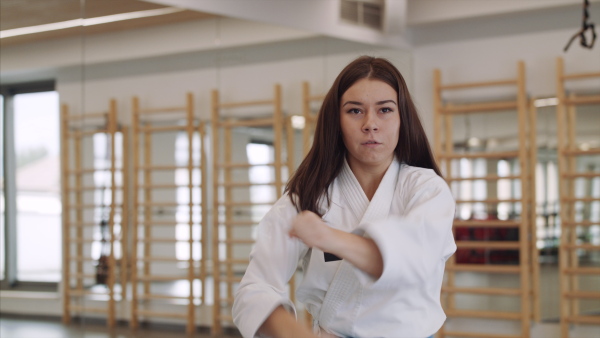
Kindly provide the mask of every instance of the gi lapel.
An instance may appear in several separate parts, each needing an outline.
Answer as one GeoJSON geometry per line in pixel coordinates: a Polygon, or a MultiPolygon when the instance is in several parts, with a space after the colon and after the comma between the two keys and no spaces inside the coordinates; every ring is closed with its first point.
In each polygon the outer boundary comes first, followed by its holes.
{"type": "MultiPolygon", "coordinates": [[[[394,159],[383,178],[375,194],[370,202],[370,204],[359,183],[346,162],[345,162],[339,177],[340,191],[348,203],[349,207],[358,219],[361,219],[360,224],[381,219],[387,219],[397,183],[400,165],[396,159],[394,159]]],[[[336,315],[340,306],[348,299],[349,294],[362,294],[362,288],[355,274],[354,267],[345,260],[342,260],[325,296],[319,314],[316,325],[327,327],[336,315]]]]}

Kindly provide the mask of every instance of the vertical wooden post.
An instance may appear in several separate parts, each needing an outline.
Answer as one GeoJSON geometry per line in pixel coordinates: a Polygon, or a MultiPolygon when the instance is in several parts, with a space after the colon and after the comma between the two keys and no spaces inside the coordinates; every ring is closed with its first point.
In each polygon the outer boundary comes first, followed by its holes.
{"type": "Polygon", "coordinates": [[[138,258],[138,245],[139,237],[138,233],[139,209],[139,201],[138,197],[139,193],[139,167],[140,163],[139,130],[139,100],[137,97],[133,97],[132,102],[132,109],[133,147],[132,151],[133,153],[133,194],[132,198],[133,202],[132,229],[132,233],[131,270],[132,301],[131,308],[131,318],[130,325],[132,329],[137,329],[139,325],[138,316],[138,268],[137,264],[138,258]]]}
{"type": "Polygon", "coordinates": [[[120,276],[121,292],[121,298],[122,304],[127,304],[128,296],[127,289],[129,278],[129,271],[128,267],[129,263],[129,252],[130,248],[129,237],[129,212],[130,208],[129,201],[129,160],[129,131],[127,127],[121,127],[122,139],[122,144],[121,177],[121,193],[122,199],[121,203],[122,207],[121,216],[121,262],[120,266],[121,272],[120,276]]]}
{"type": "MultiPolygon", "coordinates": [[[[77,223],[76,232],[76,253],[77,257],[83,257],[83,239],[84,235],[83,230],[83,207],[84,203],[83,198],[83,192],[82,188],[83,184],[82,180],[83,180],[81,148],[82,138],[81,133],[74,132],[74,138],[75,144],[74,148],[75,158],[75,185],[76,195],[74,204],[76,209],[76,225],[77,223]]],[[[76,288],[78,293],[82,294],[84,289],[83,280],[84,280],[83,273],[83,260],[78,260],[76,264],[77,266],[77,278],[76,288]]]]}
{"type": "Polygon", "coordinates": [[[70,309],[70,295],[71,285],[70,281],[71,257],[71,238],[70,234],[71,230],[70,222],[71,212],[70,208],[71,202],[70,182],[69,133],[69,123],[68,121],[69,113],[67,104],[61,104],[61,141],[62,201],[62,230],[63,250],[62,285],[63,297],[62,301],[63,311],[62,320],[65,325],[69,325],[71,320],[70,309]]]}
{"type": "Polygon", "coordinates": [[[200,122],[198,130],[199,130],[200,144],[200,159],[201,181],[200,187],[201,191],[201,250],[202,253],[200,269],[201,291],[201,304],[205,306],[206,298],[206,284],[207,276],[206,265],[208,261],[209,232],[208,231],[209,224],[208,219],[208,195],[207,191],[208,185],[207,161],[204,141],[205,133],[205,122],[200,122]]]}
{"type": "Polygon", "coordinates": [[[517,87],[518,85],[517,100],[517,105],[519,125],[519,158],[521,182],[521,224],[519,230],[519,240],[520,244],[519,257],[520,262],[521,304],[521,335],[528,338],[530,334],[530,308],[529,251],[528,242],[529,244],[529,208],[528,169],[527,138],[526,132],[527,120],[527,104],[525,80],[525,67],[523,61],[519,61],[518,66],[517,87]]]}
{"type": "MultiPolygon", "coordinates": [[[[566,197],[567,185],[565,184],[566,180],[559,179],[559,192],[561,204],[560,208],[561,232],[559,250],[559,270],[560,298],[560,308],[561,338],[568,338],[569,325],[566,319],[570,314],[570,303],[566,295],[569,285],[569,279],[564,272],[568,265],[568,260],[567,238],[569,230],[565,223],[568,218],[567,203],[564,203],[566,197]]],[[[566,172],[565,146],[566,142],[565,137],[565,128],[566,124],[565,115],[565,98],[563,81],[564,75],[564,69],[562,57],[557,59],[556,72],[557,76],[556,80],[558,105],[557,106],[557,127],[558,141],[557,154],[559,173],[566,172]]]]}
{"type": "Polygon", "coordinates": [[[284,123],[281,102],[281,85],[277,83],[274,87],[274,113],[273,117],[274,127],[274,160],[275,176],[276,198],[279,199],[282,195],[283,188],[282,177],[282,150],[283,128],[284,123]]]}
{"type": "Polygon", "coordinates": [[[107,127],[107,141],[110,142],[110,188],[111,186],[110,193],[111,193],[108,225],[110,234],[109,237],[110,244],[109,249],[110,250],[109,255],[107,285],[109,293],[108,308],[108,319],[107,317],[108,327],[112,329],[115,327],[115,306],[114,289],[116,268],[115,257],[115,245],[114,220],[116,204],[115,199],[116,195],[115,166],[116,159],[115,155],[116,127],[116,102],[113,98],[110,102],[107,127]]]}
{"type": "Polygon", "coordinates": [[[539,252],[537,248],[537,205],[536,182],[537,147],[537,110],[534,104],[535,100],[531,98],[529,110],[529,127],[528,131],[529,137],[529,160],[530,166],[529,173],[530,189],[529,187],[530,195],[529,199],[530,201],[530,228],[529,232],[531,237],[530,241],[531,269],[531,273],[532,279],[531,283],[532,309],[532,319],[539,323],[541,319],[540,314],[540,308],[539,289],[540,283],[539,278],[540,274],[539,263],[539,252]]]}
{"type": "Polygon", "coordinates": [[[188,271],[189,293],[188,302],[188,314],[186,331],[189,336],[195,331],[194,315],[195,317],[194,306],[194,294],[193,287],[195,274],[194,271],[193,246],[193,209],[194,205],[193,200],[193,139],[194,132],[193,101],[193,96],[191,93],[187,93],[187,103],[186,107],[187,123],[188,153],[188,160],[187,164],[188,176],[188,229],[189,240],[188,241],[189,248],[188,271]]]}
{"type": "Polygon", "coordinates": [[[310,145],[311,125],[312,117],[310,107],[310,86],[308,82],[303,82],[303,116],[305,121],[305,125],[303,131],[303,155],[306,155],[310,149],[310,145]]]}
{"type": "Polygon", "coordinates": [[[213,90],[211,97],[211,120],[213,137],[212,138],[213,179],[213,212],[212,216],[213,224],[213,235],[212,258],[213,262],[212,266],[213,284],[214,296],[212,336],[218,336],[222,334],[221,320],[221,304],[220,281],[219,246],[219,175],[220,177],[219,162],[220,124],[219,117],[219,94],[218,90],[213,90]]]}
{"type": "MultiPolygon", "coordinates": [[[[576,129],[576,106],[571,104],[567,106],[567,151],[577,150],[575,133],[576,129]]],[[[567,194],[569,201],[572,201],[575,197],[575,178],[565,178],[567,186],[567,194]]],[[[577,244],[577,227],[568,227],[567,238],[568,244],[573,246],[577,244]]],[[[579,265],[579,259],[576,250],[568,250],[569,261],[569,268],[577,268],[579,265]]],[[[577,171],[577,165],[575,156],[568,155],[566,160],[567,172],[572,173],[577,171]]],[[[567,210],[567,222],[574,222],[576,219],[576,210],[574,202],[568,202],[569,206],[567,210]]],[[[577,292],[579,288],[579,277],[575,274],[570,274],[570,285],[569,292],[577,292]]],[[[570,301],[570,312],[573,317],[579,315],[579,298],[572,298],[570,301]]],[[[568,96],[571,99],[575,98],[574,93],[568,96]]]]}

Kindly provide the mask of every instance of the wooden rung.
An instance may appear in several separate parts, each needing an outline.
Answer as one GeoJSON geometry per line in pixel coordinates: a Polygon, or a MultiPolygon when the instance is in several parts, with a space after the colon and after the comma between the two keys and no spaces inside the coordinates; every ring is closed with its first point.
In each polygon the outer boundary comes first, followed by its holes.
{"type": "Polygon", "coordinates": [[[600,250],[600,245],[588,244],[566,244],[560,247],[563,248],[571,250],[581,249],[593,251],[594,250],[600,250]]]}
{"type": "Polygon", "coordinates": [[[141,109],[137,111],[138,113],[143,114],[147,114],[166,113],[181,112],[185,112],[187,111],[187,107],[167,107],[163,108],[151,108],[141,109]]]}
{"type": "Polygon", "coordinates": [[[563,273],[573,275],[593,275],[597,274],[600,275],[600,268],[579,267],[577,268],[567,268],[563,270],[563,273]]]}
{"type": "MultiPolygon", "coordinates": [[[[186,204],[174,202],[138,202],[135,204],[139,206],[150,207],[189,207],[189,204],[186,203],[186,204]]],[[[198,205],[194,204],[194,207],[198,206],[199,207],[198,205]]]]}
{"type": "Polygon", "coordinates": [[[143,257],[138,259],[139,261],[148,262],[179,262],[182,260],[176,259],[178,258],[166,257],[143,257]]]}
{"type": "Polygon", "coordinates": [[[94,191],[107,189],[105,190],[109,191],[113,189],[116,190],[120,190],[123,188],[121,187],[112,187],[92,186],[83,186],[79,188],[73,187],[72,187],[67,190],[71,192],[86,191],[94,191]]]}
{"type": "Polygon", "coordinates": [[[591,299],[600,299],[600,292],[579,291],[573,291],[569,292],[565,292],[564,296],[570,298],[591,299]]]}
{"type": "Polygon", "coordinates": [[[506,179],[509,180],[523,179],[522,178],[521,176],[505,176],[489,175],[491,176],[473,177],[466,177],[462,178],[458,177],[450,178],[446,178],[447,183],[448,182],[459,181],[465,181],[482,180],[493,181],[506,179]]]}
{"type": "Polygon", "coordinates": [[[219,281],[229,283],[229,284],[236,283],[240,283],[242,278],[240,277],[230,277],[232,278],[226,277],[223,277],[219,278],[219,281]]]}
{"type": "Polygon", "coordinates": [[[519,152],[515,151],[508,151],[506,152],[488,152],[468,153],[464,153],[440,154],[439,157],[443,159],[451,159],[474,158],[515,158],[519,156],[519,152]]]}
{"type": "Polygon", "coordinates": [[[101,118],[108,117],[109,112],[97,112],[95,113],[89,113],[73,115],[66,115],[65,118],[69,120],[75,120],[91,118],[101,118]]]}
{"type": "Polygon", "coordinates": [[[479,248],[484,249],[520,249],[521,244],[517,241],[456,241],[457,248],[462,249],[468,249],[466,248],[475,249],[479,248]]]}
{"type": "Polygon", "coordinates": [[[139,281],[150,281],[148,282],[157,281],[172,281],[183,280],[187,280],[190,278],[187,276],[169,276],[165,275],[163,276],[155,275],[151,276],[147,275],[145,276],[140,276],[136,279],[139,281]]]}
{"type": "Polygon", "coordinates": [[[256,186],[274,186],[278,183],[274,182],[261,183],[243,182],[234,182],[230,183],[218,183],[220,187],[221,186],[227,188],[247,187],[256,186]]]}
{"type": "Polygon", "coordinates": [[[99,226],[99,221],[97,222],[88,222],[76,223],[72,223],[68,224],[68,226],[77,227],[82,227],[95,226],[99,226]]]}
{"type": "Polygon", "coordinates": [[[438,88],[441,90],[453,90],[469,88],[477,88],[485,86],[500,86],[513,85],[517,85],[517,80],[513,79],[507,80],[502,80],[483,82],[461,83],[456,84],[440,85],[438,88]]]}
{"type": "Polygon", "coordinates": [[[259,222],[247,221],[230,221],[226,222],[223,222],[219,223],[222,225],[229,226],[251,226],[259,224],[257,223],[259,222]]]}
{"type": "MultiPolygon", "coordinates": [[[[71,209],[87,209],[102,208],[106,207],[105,205],[95,204],[70,204],[66,206],[71,209]]],[[[121,208],[121,206],[119,205],[115,205],[115,208],[121,208]]]]}
{"type": "Polygon", "coordinates": [[[446,270],[456,271],[463,272],[471,272],[494,273],[515,273],[517,274],[521,272],[520,266],[506,265],[487,265],[465,264],[456,264],[454,265],[447,265],[446,270]]]}
{"type": "Polygon", "coordinates": [[[522,199],[488,199],[484,200],[455,200],[456,204],[473,203],[483,203],[489,204],[510,203],[518,203],[522,202],[522,199]]]}
{"type": "Polygon", "coordinates": [[[492,227],[497,228],[495,227],[502,228],[517,228],[523,223],[514,221],[490,220],[455,220],[453,224],[454,227],[492,227]]]}
{"type": "Polygon", "coordinates": [[[600,148],[590,148],[592,149],[584,150],[577,149],[567,150],[563,150],[562,153],[564,155],[571,156],[590,155],[596,155],[600,154],[600,148]]]}
{"type": "Polygon", "coordinates": [[[176,221],[149,221],[145,220],[147,221],[138,221],[138,225],[147,226],[175,226],[179,223],[176,221]]]}
{"type": "Polygon", "coordinates": [[[564,178],[591,178],[600,177],[600,172],[587,172],[585,173],[565,173],[561,175],[564,178]]]}
{"type": "Polygon", "coordinates": [[[85,168],[87,169],[72,170],[68,170],[67,173],[70,174],[76,175],[79,174],[92,174],[98,172],[104,172],[112,170],[109,168],[101,168],[97,169],[93,168],[85,168]]]}
{"type": "Polygon", "coordinates": [[[155,126],[149,127],[151,126],[145,127],[140,127],[139,130],[140,132],[147,133],[167,132],[174,131],[186,131],[188,127],[188,126],[183,125],[179,125],[177,126],[155,126]]]}
{"type": "Polygon", "coordinates": [[[233,322],[233,317],[230,315],[219,315],[218,318],[223,321],[233,322]]]}
{"type": "Polygon", "coordinates": [[[600,95],[594,95],[592,96],[579,96],[567,98],[564,99],[564,103],[567,105],[576,105],[595,104],[599,104],[600,102],[600,95]]]}
{"type": "Polygon", "coordinates": [[[219,300],[222,303],[233,304],[234,300],[234,298],[224,298],[219,300]]]}
{"type": "Polygon", "coordinates": [[[139,241],[137,242],[150,243],[172,243],[183,242],[176,239],[170,238],[142,238],[137,240],[139,241]]]}
{"type": "Polygon", "coordinates": [[[71,239],[70,241],[71,243],[80,244],[92,243],[96,242],[100,242],[100,240],[92,239],[81,238],[77,239],[71,239]]]}
{"type": "Polygon", "coordinates": [[[565,221],[560,225],[562,226],[571,227],[582,226],[587,227],[600,224],[600,222],[584,221],[575,222],[571,221],[565,221]]]}
{"type": "Polygon", "coordinates": [[[467,310],[451,309],[446,310],[446,315],[449,317],[465,317],[482,318],[495,319],[516,320],[521,320],[521,313],[511,312],[485,311],[479,310],[467,310]]]}
{"type": "Polygon", "coordinates": [[[233,108],[249,106],[258,105],[271,105],[275,103],[275,101],[271,100],[255,100],[253,101],[232,102],[226,103],[219,103],[216,107],[223,108],[233,108]]]}
{"type": "Polygon", "coordinates": [[[227,239],[225,240],[221,240],[217,241],[220,243],[231,244],[254,244],[255,242],[255,240],[249,239],[227,239]]]}
{"type": "Polygon", "coordinates": [[[169,295],[151,294],[148,294],[144,295],[138,295],[138,299],[143,300],[156,300],[160,299],[169,300],[173,299],[174,300],[189,300],[189,296],[175,296],[169,295]]]}
{"type": "Polygon", "coordinates": [[[511,335],[502,334],[484,333],[479,332],[475,333],[473,332],[459,331],[452,331],[444,330],[444,336],[447,337],[456,337],[479,338],[520,338],[523,336],[519,335],[511,335]]]}
{"type": "Polygon", "coordinates": [[[456,293],[477,294],[492,295],[515,296],[520,296],[522,292],[520,289],[500,288],[477,288],[467,287],[469,288],[461,287],[442,287],[442,292],[451,293],[456,293]]]}
{"type": "Polygon", "coordinates": [[[580,79],[587,78],[600,77],[600,72],[592,72],[588,73],[582,73],[564,74],[562,77],[563,80],[567,80],[580,79]]]}
{"type": "Polygon", "coordinates": [[[231,162],[229,163],[221,163],[217,164],[217,167],[223,169],[230,169],[239,168],[241,169],[245,168],[249,168],[259,166],[273,166],[276,164],[272,163],[257,164],[243,163],[235,163],[231,162]]]}
{"type": "Polygon", "coordinates": [[[569,316],[564,319],[568,322],[582,324],[600,324],[600,316],[569,316]]]}
{"type": "Polygon", "coordinates": [[[219,263],[224,264],[249,264],[249,259],[227,259],[219,261],[219,263]]]}
{"type": "Polygon", "coordinates": [[[217,203],[220,205],[218,206],[233,207],[241,207],[262,206],[271,206],[277,202],[275,201],[271,201],[273,202],[259,202],[261,203],[255,202],[223,202],[217,203]]]}
{"type": "Polygon", "coordinates": [[[512,110],[517,109],[518,105],[516,101],[510,101],[506,102],[490,102],[482,103],[466,104],[447,106],[442,107],[439,111],[443,114],[450,115],[454,115],[471,113],[475,113],[492,112],[500,110],[512,110]]]}
{"type": "Polygon", "coordinates": [[[97,260],[90,257],[71,256],[70,256],[68,259],[72,261],[87,262],[97,262],[97,260]]]}
{"type": "Polygon", "coordinates": [[[263,118],[265,119],[242,120],[225,121],[219,122],[219,126],[227,128],[244,127],[260,127],[273,126],[275,122],[273,118],[263,118]]]}
{"type": "Polygon", "coordinates": [[[67,137],[73,138],[74,137],[87,137],[95,135],[100,133],[104,134],[108,134],[106,129],[94,129],[92,130],[83,130],[71,131],[67,133],[67,137]]]}
{"type": "Polygon", "coordinates": [[[109,309],[105,308],[93,308],[89,307],[72,305],[68,305],[68,306],[71,311],[78,312],[84,312],[103,313],[107,313],[109,309]]]}
{"type": "MultiPolygon", "coordinates": [[[[151,166],[147,166],[141,165],[143,166],[138,166],[137,165],[136,170],[143,171],[160,171],[167,170],[169,171],[179,169],[188,169],[188,166],[176,166],[172,165],[168,166],[168,165],[159,166],[155,166],[149,165],[151,166]]],[[[192,166],[192,169],[198,169],[198,167],[196,166],[192,166]]]]}
{"type": "Polygon", "coordinates": [[[110,296],[109,293],[101,293],[89,291],[79,290],[70,290],[69,293],[70,296],[84,297],[85,296],[110,296]]]}
{"type": "Polygon", "coordinates": [[[183,314],[171,312],[160,312],[144,310],[136,310],[135,313],[140,316],[158,317],[175,318],[183,318],[187,319],[188,318],[188,314],[183,314]]]}
{"type": "Polygon", "coordinates": [[[96,275],[94,274],[88,274],[72,273],[74,274],[70,274],[71,279],[72,278],[79,279],[86,279],[86,278],[90,279],[95,279],[96,277],[96,275]]]}
{"type": "Polygon", "coordinates": [[[581,197],[577,198],[561,198],[561,201],[564,202],[591,202],[600,201],[600,198],[588,197],[581,197]]]}
{"type": "Polygon", "coordinates": [[[325,95],[311,95],[313,96],[308,96],[306,99],[310,101],[323,101],[325,99],[325,95]]]}
{"type": "Polygon", "coordinates": [[[140,189],[149,189],[147,190],[156,189],[170,189],[181,188],[185,188],[189,187],[186,185],[166,184],[154,184],[152,185],[139,185],[135,188],[140,189]]]}

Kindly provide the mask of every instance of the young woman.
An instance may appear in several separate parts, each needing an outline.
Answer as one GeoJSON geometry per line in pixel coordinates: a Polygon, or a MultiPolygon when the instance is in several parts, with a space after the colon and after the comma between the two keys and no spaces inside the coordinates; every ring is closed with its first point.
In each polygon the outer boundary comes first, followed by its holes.
{"type": "Polygon", "coordinates": [[[441,327],[446,317],[439,302],[445,262],[456,250],[451,229],[455,211],[453,198],[434,160],[425,134],[403,78],[398,70],[385,59],[362,56],[343,69],[327,94],[320,110],[312,148],[286,187],[286,193],[260,222],[257,242],[251,253],[250,263],[238,289],[233,307],[234,321],[244,337],[262,336],[277,337],[430,337],[441,327]],[[297,267],[299,261],[305,274],[295,293],[314,319],[312,331],[296,321],[294,304],[286,297],[286,285],[297,267]]]}

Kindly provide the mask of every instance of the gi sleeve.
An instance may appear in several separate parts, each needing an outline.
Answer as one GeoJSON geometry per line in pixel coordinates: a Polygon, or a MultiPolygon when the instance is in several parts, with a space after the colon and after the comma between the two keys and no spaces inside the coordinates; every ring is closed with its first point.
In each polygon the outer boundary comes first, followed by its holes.
{"type": "Polygon", "coordinates": [[[452,231],[452,226],[455,213],[455,202],[447,185],[441,177],[433,174],[417,176],[410,184],[399,187],[401,196],[395,196],[405,201],[404,211],[399,214],[391,215],[385,220],[360,225],[361,230],[376,243],[382,255],[384,265],[382,275],[376,280],[359,269],[355,269],[359,279],[363,285],[368,285],[373,288],[381,288],[386,289],[397,288],[400,284],[408,287],[414,285],[423,284],[435,276],[436,272],[444,266],[445,262],[456,250],[452,231]]]}
{"type": "Polygon", "coordinates": [[[292,219],[298,214],[286,195],[280,199],[259,223],[257,240],[250,254],[250,261],[239,287],[235,294],[233,309],[233,320],[243,337],[255,337],[260,327],[268,317],[278,306],[283,305],[285,309],[295,315],[295,308],[287,294],[287,283],[295,272],[301,255],[309,249],[298,239],[292,238],[288,235],[292,219]]]}

